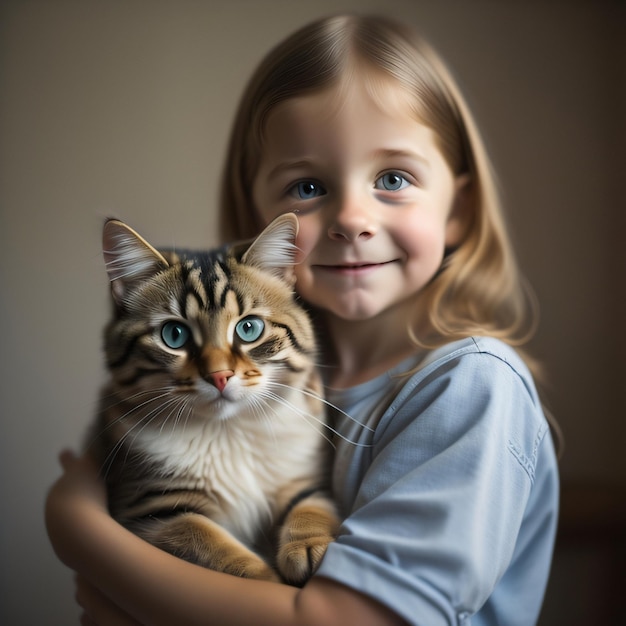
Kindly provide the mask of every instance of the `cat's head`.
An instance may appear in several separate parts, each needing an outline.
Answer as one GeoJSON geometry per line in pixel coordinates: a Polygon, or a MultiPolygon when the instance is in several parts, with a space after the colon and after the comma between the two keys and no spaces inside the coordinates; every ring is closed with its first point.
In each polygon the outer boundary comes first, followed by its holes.
{"type": "MultiPolygon", "coordinates": [[[[195,412],[202,414],[216,413],[225,420],[240,411],[242,406],[258,403],[260,396],[284,395],[282,385],[306,387],[314,365],[315,348],[313,331],[307,314],[296,301],[293,290],[293,268],[296,250],[297,219],[292,213],[276,218],[249,246],[231,246],[208,252],[160,252],[124,223],[116,220],[106,221],[103,233],[103,248],[114,306],[114,317],[106,329],[105,344],[108,367],[120,393],[151,405],[157,395],[170,412],[183,411],[183,401],[195,412]]],[[[165,410],[155,425],[167,416],[165,410]]]]}

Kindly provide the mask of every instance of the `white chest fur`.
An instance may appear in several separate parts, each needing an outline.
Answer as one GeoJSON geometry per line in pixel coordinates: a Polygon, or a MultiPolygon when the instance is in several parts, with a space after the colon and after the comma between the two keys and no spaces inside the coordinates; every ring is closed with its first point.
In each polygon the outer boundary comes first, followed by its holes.
{"type": "Polygon", "coordinates": [[[281,405],[279,411],[260,414],[255,411],[242,409],[234,418],[225,420],[196,419],[168,433],[166,429],[144,430],[134,443],[163,467],[163,473],[185,487],[205,492],[216,506],[209,512],[211,517],[238,536],[253,541],[259,527],[264,526],[274,514],[279,492],[291,483],[312,478],[319,474],[319,434],[317,425],[313,425],[301,413],[281,405]]]}

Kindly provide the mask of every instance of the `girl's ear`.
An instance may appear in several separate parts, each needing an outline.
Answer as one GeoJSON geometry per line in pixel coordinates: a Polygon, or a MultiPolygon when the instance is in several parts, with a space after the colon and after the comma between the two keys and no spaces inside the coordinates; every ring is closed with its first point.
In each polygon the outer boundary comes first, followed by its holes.
{"type": "Polygon", "coordinates": [[[455,192],[449,216],[446,224],[445,241],[446,248],[453,249],[459,246],[466,236],[473,212],[473,183],[469,174],[462,174],[455,179],[455,192]]]}

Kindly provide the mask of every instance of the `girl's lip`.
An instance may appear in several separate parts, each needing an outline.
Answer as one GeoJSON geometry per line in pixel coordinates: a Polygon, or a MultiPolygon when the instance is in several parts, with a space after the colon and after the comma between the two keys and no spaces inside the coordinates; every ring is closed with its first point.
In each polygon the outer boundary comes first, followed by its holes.
{"type": "Polygon", "coordinates": [[[387,265],[394,261],[386,261],[384,262],[371,262],[349,263],[333,265],[329,264],[318,264],[314,266],[326,271],[347,274],[356,274],[361,273],[387,265]]]}

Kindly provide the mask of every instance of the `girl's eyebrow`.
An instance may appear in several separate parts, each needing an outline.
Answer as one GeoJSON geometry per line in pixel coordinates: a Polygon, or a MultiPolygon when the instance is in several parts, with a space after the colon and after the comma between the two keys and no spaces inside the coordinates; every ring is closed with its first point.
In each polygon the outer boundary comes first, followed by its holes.
{"type": "MultiPolygon", "coordinates": [[[[407,159],[417,161],[426,167],[430,167],[430,161],[418,152],[408,149],[401,149],[381,148],[373,151],[369,157],[373,160],[398,159],[407,159]]],[[[267,176],[267,180],[272,180],[282,174],[291,170],[311,168],[314,164],[314,159],[297,159],[295,160],[287,160],[279,163],[270,170],[267,176]]]]}
{"type": "Polygon", "coordinates": [[[419,162],[425,166],[430,167],[430,161],[424,156],[416,151],[405,149],[389,149],[383,148],[374,151],[371,156],[378,159],[392,159],[401,158],[419,161],[419,162]]]}
{"type": "Polygon", "coordinates": [[[271,169],[267,176],[267,180],[271,180],[277,177],[281,174],[286,171],[305,168],[312,166],[312,160],[301,159],[300,160],[288,161],[281,162],[279,163],[271,169]]]}

